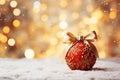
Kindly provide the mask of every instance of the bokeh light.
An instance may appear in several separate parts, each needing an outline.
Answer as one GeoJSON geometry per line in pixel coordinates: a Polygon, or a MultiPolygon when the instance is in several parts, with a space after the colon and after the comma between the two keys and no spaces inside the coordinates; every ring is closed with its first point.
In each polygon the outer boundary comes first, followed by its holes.
{"type": "Polygon", "coordinates": [[[13,21],[13,26],[15,27],[19,27],[20,25],[20,21],[16,19],[16,20],[13,21]]]}
{"type": "Polygon", "coordinates": [[[47,4],[42,3],[41,6],[41,10],[46,10],[47,8],[47,4]]]}
{"type": "Polygon", "coordinates": [[[20,9],[19,8],[15,8],[13,11],[13,13],[15,16],[19,16],[21,13],[20,9]]]}
{"type": "Polygon", "coordinates": [[[13,0],[10,2],[10,6],[13,8],[15,8],[17,5],[17,1],[13,0]]]}
{"type": "Polygon", "coordinates": [[[16,42],[15,43],[15,39],[11,38],[8,40],[8,45],[10,46],[14,46],[16,42]]]}
{"type": "Polygon", "coordinates": [[[35,1],[33,4],[33,11],[34,13],[38,13],[40,10],[40,5],[41,5],[39,1],[35,1]]]}
{"type": "Polygon", "coordinates": [[[6,43],[8,38],[7,37],[7,36],[1,33],[0,34],[0,39],[1,43],[6,43]]]}
{"type": "Polygon", "coordinates": [[[48,19],[48,15],[45,14],[41,16],[41,20],[43,21],[47,21],[48,19]]]}
{"type": "Polygon", "coordinates": [[[34,9],[35,8],[39,8],[40,6],[40,2],[39,1],[35,1],[33,4],[34,9]]]}
{"type": "Polygon", "coordinates": [[[92,17],[91,19],[90,17],[90,23],[94,24],[98,22],[96,21],[98,21],[96,17],[92,17]]]}
{"type": "Polygon", "coordinates": [[[116,11],[111,11],[109,15],[110,20],[111,19],[115,19],[117,15],[116,11]]]}
{"type": "Polygon", "coordinates": [[[8,26],[4,26],[3,28],[3,32],[7,34],[10,32],[10,28],[8,26]]]}
{"type": "Polygon", "coordinates": [[[67,7],[68,4],[67,1],[64,0],[60,2],[60,7],[64,8],[67,7]]]}
{"type": "Polygon", "coordinates": [[[63,21],[59,23],[60,28],[62,29],[66,29],[68,26],[67,22],[65,21],[63,21]]]}
{"type": "Polygon", "coordinates": [[[30,59],[33,58],[34,58],[35,54],[33,50],[31,49],[26,49],[24,54],[26,58],[30,59]]]}
{"type": "Polygon", "coordinates": [[[5,0],[0,0],[0,5],[4,5],[5,4],[5,0]]]}

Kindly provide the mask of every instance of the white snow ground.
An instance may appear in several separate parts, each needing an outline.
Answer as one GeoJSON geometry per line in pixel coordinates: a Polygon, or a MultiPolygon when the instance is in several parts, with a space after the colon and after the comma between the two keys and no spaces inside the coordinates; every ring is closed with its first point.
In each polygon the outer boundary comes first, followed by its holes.
{"type": "Polygon", "coordinates": [[[54,58],[38,59],[16,59],[4,58],[0,58],[0,80],[120,80],[120,59],[118,58],[111,59],[107,59],[101,60],[99,58],[94,66],[93,70],[88,71],[74,70],[70,70],[64,61],[59,60],[58,58],[54,58]]]}

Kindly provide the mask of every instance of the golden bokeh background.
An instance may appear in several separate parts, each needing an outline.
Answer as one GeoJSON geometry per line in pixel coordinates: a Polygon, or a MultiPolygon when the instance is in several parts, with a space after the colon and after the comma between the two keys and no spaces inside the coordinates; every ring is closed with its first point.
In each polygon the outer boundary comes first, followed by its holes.
{"type": "Polygon", "coordinates": [[[66,38],[66,32],[70,31],[71,32],[77,36],[80,35],[86,35],[92,31],[95,30],[98,36],[98,40],[94,42],[93,42],[98,50],[99,54],[99,58],[101,58],[120,57],[120,5],[120,1],[118,0],[0,0],[0,57],[25,58],[23,57],[30,58],[37,58],[54,57],[58,57],[63,59],[68,49],[71,45],[63,43],[66,38]]]}

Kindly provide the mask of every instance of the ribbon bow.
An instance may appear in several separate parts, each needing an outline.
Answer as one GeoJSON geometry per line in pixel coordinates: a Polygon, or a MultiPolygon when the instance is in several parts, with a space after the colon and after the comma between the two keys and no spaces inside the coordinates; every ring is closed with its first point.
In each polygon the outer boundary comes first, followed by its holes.
{"type": "Polygon", "coordinates": [[[92,31],[92,32],[85,36],[81,36],[75,37],[71,32],[67,32],[67,34],[69,38],[69,43],[74,43],[79,40],[83,40],[82,41],[86,40],[90,42],[92,42],[97,39],[97,35],[95,31],[92,31]]]}

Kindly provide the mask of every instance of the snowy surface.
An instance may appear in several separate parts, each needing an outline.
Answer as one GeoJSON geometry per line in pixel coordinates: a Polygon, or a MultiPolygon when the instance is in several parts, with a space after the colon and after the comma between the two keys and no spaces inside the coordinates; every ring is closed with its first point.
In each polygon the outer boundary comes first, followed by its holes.
{"type": "Polygon", "coordinates": [[[0,58],[0,80],[120,80],[120,59],[118,58],[111,59],[107,59],[101,60],[99,58],[94,66],[93,70],[87,71],[74,70],[70,70],[64,61],[57,59],[59,58],[55,58],[37,59],[18,59],[0,58]]]}

